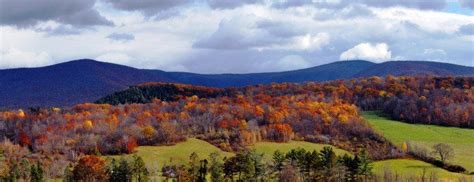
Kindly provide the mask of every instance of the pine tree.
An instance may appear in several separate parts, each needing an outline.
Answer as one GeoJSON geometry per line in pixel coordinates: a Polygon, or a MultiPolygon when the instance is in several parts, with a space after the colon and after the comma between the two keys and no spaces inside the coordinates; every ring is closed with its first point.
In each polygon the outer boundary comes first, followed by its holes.
{"type": "Polygon", "coordinates": [[[190,156],[189,169],[189,173],[191,177],[192,181],[196,181],[198,180],[199,172],[200,163],[199,158],[197,154],[198,153],[193,152],[190,156]]]}
{"type": "Polygon", "coordinates": [[[121,158],[119,163],[118,166],[114,160],[112,162],[112,168],[109,180],[112,182],[113,181],[129,182],[132,181],[132,169],[129,165],[127,161],[123,158],[121,158]]]}
{"type": "Polygon", "coordinates": [[[223,171],[223,165],[221,161],[219,159],[219,153],[215,152],[214,152],[210,154],[210,164],[209,169],[211,176],[211,181],[216,182],[223,181],[223,175],[222,177],[223,171]]]}
{"type": "Polygon", "coordinates": [[[43,182],[44,180],[44,172],[42,167],[40,163],[38,162],[36,165],[32,165],[30,171],[31,181],[34,182],[43,182]]]}
{"type": "Polygon", "coordinates": [[[144,181],[148,181],[148,177],[149,173],[147,167],[146,169],[145,163],[141,157],[136,155],[134,155],[133,158],[134,159],[132,167],[133,169],[133,174],[136,180],[136,181],[140,182],[144,181]]]}

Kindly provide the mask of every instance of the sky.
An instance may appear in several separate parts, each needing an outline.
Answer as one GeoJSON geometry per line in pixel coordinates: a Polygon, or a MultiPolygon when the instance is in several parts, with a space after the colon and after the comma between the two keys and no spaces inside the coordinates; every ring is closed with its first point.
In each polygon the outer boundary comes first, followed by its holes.
{"type": "Polygon", "coordinates": [[[293,1],[277,0],[158,0],[9,0],[0,0],[0,69],[44,66],[84,58],[126,65],[138,68],[205,73],[241,73],[282,71],[300,69],[338,61],[361,59],[379,63],[392,60],[425,60],[474,66],[474,0],[297,0],[293,1]]]}

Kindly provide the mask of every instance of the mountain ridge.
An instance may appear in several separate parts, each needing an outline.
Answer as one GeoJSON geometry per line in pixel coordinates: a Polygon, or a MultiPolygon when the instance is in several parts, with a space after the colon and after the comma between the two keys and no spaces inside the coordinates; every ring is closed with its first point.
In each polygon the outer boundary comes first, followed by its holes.
{"type": "Polygon", "coordinates": [[[374,63],[362,60],[340,61],[304,69],[280,72],[258,73],[228,74],[206,74],[179,72],[168,72],[160,70],[140,69],[117,64],[96,61],[91,59],[80,59],[48,66],[35,68],[20,68],[0,70],[0,108],[11,108],[39,106],[43,107],[62,106],[70,106],[78,103],[91,102],[104,96],[131,86],[146,82],[159,82],[180,83],[213,87],[236,87],[250,85],[286,82],[327,81],[332,80],[374,76],[385,76],[389,74],[397,76],[404,75],[465,76],[474,76],[474,67],[463,66],[445,63],[421,61],[392,61],[381,63],[374,63]]]}

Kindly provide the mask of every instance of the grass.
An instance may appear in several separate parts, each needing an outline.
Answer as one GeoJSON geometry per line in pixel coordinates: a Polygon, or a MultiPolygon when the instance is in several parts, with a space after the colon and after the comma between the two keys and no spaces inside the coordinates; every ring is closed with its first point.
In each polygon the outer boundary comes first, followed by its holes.
{"type": "Polygon", "coordinates": [[[405,178],[414,176],[415,177],[420,177],[423,173],[423,169],[425,169],[425,173],[427,178],[432,174],[433,174],[444,181],[452,180],[454,179],[458,179],[462,177],[469,178],[473,178],[466,175],[450,172],[432,165],[423,161],[407,159],[394,159],[390,160],[378,161],[373,163],[374,170],[373,172],[379,176],[383,176],[385,169],[389,168],[393,175],[397,174],[405,178]]]}
{"type": "Polygon", "coordinates": [[[452,127],[447,127],[431,125],[413,124],[405,123],[388,119],[377,115],[377,112],[364,112],[363,116],[377,132],[381,133],[383,136],[391,141],[396,145],[401,146],[403,142],[409,141],[409,142],[418,146],[422,146],[430,151],[432,146],[437,143],[445,143],[450,145],[454,149],[455,157],[452,159],[447,162],[463,166],[469,171],[474,171],[474,129],[467,129],[452,127]]]}
{"type": "Polygon", "coordinates": [[[264,160],[271,160],[273,154],[276,150],[280,150],[281,152],[285,153],[291,150],[291,149],[302,148],[308,151],[314,151],[312,150],[320,151],[323,147],[328,146],[333,148],[336,155],[340,155],[349,154],[350,156],[350,153],[344,150],[335,147],[330,145],[313,143],[301,141],[291,141],[287,143],[264,142],[259,142],[249,148],[254,148],[259,153],[264,153],[264,160]]]}
{"type": "MultiPolygon", "coordinates": [[[[205,141],[194,138],[189,138],[185,141],[172,146],[141,146],[136,148],[135,154],[142,157],[148,167],[152,169],[160,169],[165,164],[186,164],[189,162],[189,158],[192,153],[195,152],[197,153],[200,159],[209,158],[209,155],[213,152],[218,152],[222,158],[227,157],[233,156],[234,154],[227,152],[225,152],[214,146],[205,141]]],[[[108,157],[119,158],[122,156],[110,156],[108,157]]]]}

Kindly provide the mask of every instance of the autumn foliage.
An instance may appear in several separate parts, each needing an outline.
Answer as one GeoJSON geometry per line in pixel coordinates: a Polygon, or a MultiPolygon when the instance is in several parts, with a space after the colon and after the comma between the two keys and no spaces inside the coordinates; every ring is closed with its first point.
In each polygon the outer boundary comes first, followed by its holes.
{"type": "Polygon", "coordinates": [[[184,140],[188,137],[199,137],[226,151],[238,151],[258,141],[267,141],[286,142],[290,140],[304,140],[314,142],[332,144],[351,151],[367,148],[372,158],[378,159],[396,156],[400,151],[396,149],[382,137],[374,132],[359,114],[359,109],[368,110],[381,110],[393,118],[408,122],[414,122],[474,128],[474,88],[474,78],[466,77],[453,78],[411,77],[390,77],[385,78],[373,77],[372,78],[316,83],[311,82],[302,84],[290,83],[251,86],[239,88],[216,89],[184,85],[162,84],[147,84],[134,88],[144,100],[134,103],[135,94],[131,92],[117,93],[101,101],[106,103],[109,99],[110,104],[81,104],[68,108],[41,108],[25,110],[0,111],[0,138],[7,138],[23,146],[27,146],[34,152],[67,154],[72,151],[87,154],[120,154],[133,152],[135,147],[142,145],[171,145],[184,140]],[[179,90],[173,94],[168,92],[179,90]]]}

